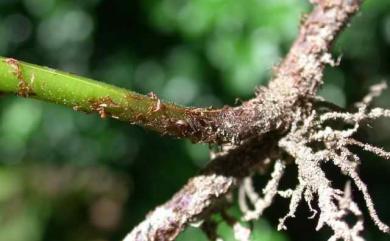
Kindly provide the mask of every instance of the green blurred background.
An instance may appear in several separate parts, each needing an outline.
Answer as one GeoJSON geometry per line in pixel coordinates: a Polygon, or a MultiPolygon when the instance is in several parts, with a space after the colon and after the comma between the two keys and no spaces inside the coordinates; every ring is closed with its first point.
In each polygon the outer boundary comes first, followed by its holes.
{"type": "MultiPolygon", "coordinates": [[[[0,0],[0,55],[10,57],[75,73],[144,93],[153,91],[161,98],[184,105],[220,107],[225,104],[234,105],[237,98],[244,100],[253,96],[254,87],[265,83],[272,74],[272,67],[280,62],[297,34],[300,19],[310,8],[308,1],[298,0],[102,0],[0,0]]],[[[102,120],[96,115],[85,115],[57,105],[3,95],[0,99],[0,241],[100,241],[119,240],[155,206],[165,201],[208,161],[208,146],[160,136],[140,128],[113,120],[102,120]]],[[[326,82],[320,94],[330,101],[345,107],[362,97],[370,85],[388,77],[390,72],[390,1],[370,0],[365,3],[361,12],[335,45],[335,56],[342,56],[341,67],[326,70],[326,82]]],[[[297,217],[288,221],[288,231],[276,232],[277,220],[287,212],[289,202],[278,198],[275,203],[255,225],[253,241],[284,241],[327,240],[331,232],[325,228],[319,232],[314,231],[316,220],[310,220],[306,205],[301,205],[297,217]]],[[[380,215],[386,223],[390,223],[390,162],[378,159],[368,153],[361,153],[363,160],[361,174],[368,184],[380,215]]],[[[379,120],[362,130],[360,138],[390,149],[390,127],[388,120],[379,120]]],[[[389,236],[380,233],[366,217],[365,237],[369,240],[390,240],[389,236]]],[[[204,241],[206,237],[198,229],[188,228],[177,240],[204,241]]],[[[328,175],[334,179],[334,186],[341,186],[346,179],[337,174],[337,169],[328,166],[328,175]]],[[[218,231],[227,241],[232,240],[230,228],[221,220],[218,231]]],[[[386,92],[375,104],[390,108],[390,91],[386,92]]],[[[291,173],[282,186],[293,186],[297,179],[291,173]]],[[[355,191],[354,196],[364,209],[361,195],[355,191]]],[[[266,176],[258,179],[259,191],[264,184],[266,176]]],[[[239,217],[238,209],[234,207],[229,212],[239,217]]]]}

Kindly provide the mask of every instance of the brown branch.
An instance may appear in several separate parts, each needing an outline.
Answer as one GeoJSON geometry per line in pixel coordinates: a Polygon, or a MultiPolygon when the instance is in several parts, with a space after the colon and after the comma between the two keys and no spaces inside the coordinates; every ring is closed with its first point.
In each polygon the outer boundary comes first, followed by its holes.
{"type": "Polygon", "coordinates": [[[251,136],[264,134],[271,130],[288,128],[290,123],[292,110],[296,107],[298,101],[315,95],[322,81],[323,70],[326,64],[335,65],[336,63],[331,58],[329,51],[332,43],[339,32],[347,23],[351,15],[357,11],[360,5],[360,0],[313,0],[317,5],[301,27],[299,35],[286,58],[276,70],[276,75],[267,88],[260,88],[256,97],[240,106],[221,113],[224,117],[225,123],[221,130],[227,133],[235,133],[235,135],[230,137],[235,140],[241,140],[251,136]]]}
{"type": "Polygon", "coordinates": [[[207,216],[219,202],[223,200],[225,195],[234,188],[241,179],[249,175],[251,171],[258,165],[262,165],[264,158],[275,149],[278,138],[277,134],[275,133],[262,140],[252,140],[245,144],[230,151],[228,154],[217,157],[197,176],[189,180],[187,184],[166,203],[157,208],[147,216],[146,220],[139,224],[124,240],[127,241],[144,241],[148,240],[159,241],[173,240],[189,223],[197,221],[207,216]],[[237,165],[238,159],[240,163],[237,165]]]}
{"type": "Polygon", "coordinates": [[[300,33],[287,56],[277,70],[276,75],[267,88],[260,89],[255,98],[238,107],[225,109],[221,114],[224,121],[217,131],[218,135],[231,140],[239,146],[223,156],[217,158],[198,176],[192,179],[169,201],[151,212],[144,221],[140,224],[126,237],[125,241],[171,241],[190,223],[206,216],[214,206],[246,176],[269,155],[278,138],[278,134],[289,128],[295,108],[310,97],[314,96],[322,82],[322,73],[326,64],[335,65],[329,53],[331,45],[340,31],[348,22],[350,18],[358,9],[361,3],[359,0],[311,0],[316,6],[301,27],[300,33]]]}

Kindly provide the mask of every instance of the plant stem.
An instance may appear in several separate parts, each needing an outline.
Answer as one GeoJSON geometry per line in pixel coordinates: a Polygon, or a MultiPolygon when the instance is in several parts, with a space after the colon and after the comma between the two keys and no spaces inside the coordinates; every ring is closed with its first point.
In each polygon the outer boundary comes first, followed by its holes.
{"type": "Polygon", "coordinates": [[[279,140],[291,126],[298,109],[304,113],[311,113],[310,97],[315,96],[318,89],[322,82],[322,74],[326,64],[336,64],[331,58],[330,52],[332,44],[340,32],[348,23],[353,15],[358,11],[362,1],[358,0],[341,1],[337,0],[317,0],[312,2],[315,6],[302,25],[299,35],[291,48],[286,58],[282,61],[268,87],[259,90],[256,97],[230,110],[230,115],[225,114],[224,122],[228,124],[223,130],[229,133],[235,132],[239,133],[238,137],[247,137],[245,142],[238,143],[234,148],[230,146],[228,151],[216,156],[210,164],[200,174],[193,178],[167,202],[148,213],[145,219],[128,234],[123,241],[148,241],[152,240],[173,241],[189,224],[206,219],[219,208],[223,209],[223,198],[241,183],[242,179],[266,164],[265,160],[275,158],[275,153],[280,153],[279,140]]]}
{"type": "Polygon", "coordinates": [[[7,93],[13,93],[28,98],[33,98],[66,106],[73,108],[75,110],[88,113],[97,112],[102,118],[109,117],[136,124],[156,131],[162,134],[166,134],[178,137],[186,137],[194,141],[207,140],[207,134],[204,129],[200,130],[199,126],[193,126],[194,120],[210,121],[217,115],[218,111],[206,109],[185,108],[171,103],[163,103],[153,93],[149,96],[142,95],[125,89],[60,71],[23,62],[13,59],[0,57],[0,92],[7,93]]]}

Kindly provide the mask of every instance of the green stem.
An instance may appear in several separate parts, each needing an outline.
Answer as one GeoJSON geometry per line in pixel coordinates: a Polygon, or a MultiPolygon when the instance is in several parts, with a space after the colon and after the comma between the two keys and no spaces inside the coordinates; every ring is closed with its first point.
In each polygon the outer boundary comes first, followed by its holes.
{"type": "Polygon", "coordinates": [[[13,59],[0,57],[0,92],[9,93],[13,93],[25,97],[29,97],[70,107],[75,110],[89,113],[93,112],[97,112],[102,118],[109,117],[136,124],[156,131],[162,134],[166,134],[178,137],[186,137],[194,141],[200,141],[217,142],[210,137],[215,130],[219,111],[215,110],[188,108],[182,107],[174,104],[161,102],[156,96],[146,96],[121,88],[104,83],[48,68],[26,63],[13,59]]]}

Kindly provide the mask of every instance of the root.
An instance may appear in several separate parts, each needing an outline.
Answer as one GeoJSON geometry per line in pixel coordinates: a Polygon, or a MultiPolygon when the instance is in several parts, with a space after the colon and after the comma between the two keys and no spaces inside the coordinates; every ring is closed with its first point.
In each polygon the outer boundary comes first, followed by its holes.
{"type": "Polygon", "coordinates": [[[241,209],[244,213],[243,220],[248,221],[258,219],[262,215],[264,210],[269,207],[272,203],[274,198],[278,191],[278,187],[280,180],[284,173],[285,165],[280,159],[275,162],[273,174],[271,174],[271,178],[263,190],[264,198],[260,198],[256,192],[253,187],[253,184],[250,177],[244,179],[243,183],[240,188],[239,193],[239,204],[241,209]],[[248,198],[254,208],[253,210],[250,210],[246,201],[246,196],[248,198]]]}
{"type": "Polygon", "coordinates": [[[371,218],[378,228],[383,232],[388,233],[390,228],[379,219],[366,185],[358,175],[358,169],[361,159],[346,147],[353,145],[358,146],[383,158],[390,159],[390,153],[380,148],[356,140],[352,138],[363,122],[383,117],[390,117],[390,110],[380,108],[368,109],[374,98],[380,95],[386,87],[385,82],[372,87],[370,93],[360,102],[355,105],[358,109],[356,113],[340,112],[328,112],[319,114],[314,110],[305,115],[303,111],[297,111],[296,123],[292,127],[288,135],[281,139],[279,143],[280,148],[293,157],[298,168],[298,175],[299,185],[293,190],[282,194],[282,196],[291,198],[289,212],[284,218],[280,219],[279,229],[286,229],[285,222],[288,217],[294,217],[297,207],[303,196],[312,211],[311,202],[314,196],[318,198],[319,216],[317,231],[327,224],[335,233],[329,240],[336,240],[341,239],[349,241],[359,241],[364,239],[359,235],[363,229],[362,213],[356,203],[352,200],[350,184],[348,182],[344,191],[333,188],[330,181],[321,167],[321,163],[330,162],[339,168],[342,173],[350,178],[363,196],[371,218]],[[337,130],[326,124],[328,120],[335,120],[337,119],[347,124],[352,124],[354,127],[344,130],[337,130]],[[349,213],[358,218],[354,224],[350,224],[344,219],[349,213]],[[321,143],[325,147],[314,149],[312,143],[321,143]]]}
{"type": "Polygon", "coordinates": [[[279,220],[278,230],[286,229],[286,221],[290,218],[294,218],[298,206],[303,198],[312,213],[311,219],[318,215],[317,231],[325,226],[330,227],[334,233],[328,240],[332,241],[341,240],[352,241],[360,241],[364,240],[360,233],[364,230],[363,221],[363,215],[357,204],[352,198],[351,181],[346,183],[344,190],[340,190],[332,187],[332,182],[326,177],[326,173],[322,168],[323,163],[329,162],[338,167],[341,173],[349,177],[354,185],[361,193],[365,201],[370,217],[381,232],[389,233],[390,228],[380,220],[367,187],[358,174],[358,168],[361,161],[359,157],[350,151],[348,147],[357,146],[376,155],[385,159],[390,159],[390,153],[378,147],[356,140],[352,137],[363,123],[382,117],[390,117],[390,110],[380,108],[368,109],[375,97],[379,96],[386,87],[385,82],[372,87],[369,94],[356,104],[356,112],[337,111],[339,112],[326,111],[319,113],[315,110],[307,111],[307,108],[298,109],[289,133],[279,141],[279,148],[293,158],[298,170],[298,183],[295,188],[282,191],[278,190],[279,183],[284,173],[285,163],[279,160],[275,162],[274,170],[268,183],[263,190],[263,199],[254,190],[250,177],[244,180],[239,190],[239,205],[244,214],[243,219],[247,221],[257,219],[262,215],[265,209],[271,205],[276,194],[290,199],[289,212],[279,220]],[[346,129],[337,129],[331,126],[329,120],[333,120],[353,126],[346,129]],[[348,222],[346,218],[349,214],[357,218],[353,223],[348,222]],[[312,207],[313,201],[317,201],[318,211],[312,207]]]}

